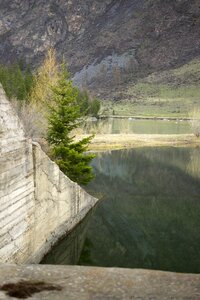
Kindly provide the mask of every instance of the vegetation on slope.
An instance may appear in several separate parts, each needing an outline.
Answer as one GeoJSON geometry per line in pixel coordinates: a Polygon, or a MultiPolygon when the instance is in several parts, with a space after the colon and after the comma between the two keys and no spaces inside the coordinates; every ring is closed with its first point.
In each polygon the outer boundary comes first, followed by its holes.
{"type": "Polygon", "coordinates": [[[0,65],[0,82],[2,85],[5,91],[8,98],[16,98],[19,100],[23,100],[27,99],[31,89],[33,87],[34,83],[34,77],[29,67],[24,68],[22,64],[18,63],[17,63],[13,65],[0,65]]]}
{"type": "Polygon", "coordinates": [[[111,102],[106,105],[107,112],[112,114],[113,110],[115,115],[135,115],[152,116],[175,117],[188,117],[189,112],[200,106],[200,59],[196,59],[178,68],[177,68],[166,71],[154,73],[146,78],[131,86],[126,90],[122,90],[122,96],[123,102],[119,101],[113,104],[111,102]]]}
{"type": "Polygon", "coordinates": [[[29,137],[36,138],[41,137],[46,139],[49,143],[49,147],[48,151],[52,159],[56,161],[62,171],[72,180],[80,184],[87,184],[93,177],[92,168],[88,165],[94,156],[85,153],[93,136],[82,139],[78,142],[74,142],[74,138],[71,131],[79,126],[83,117],[89,114],[97,116],[100,107],[100,103],[98,99],[90,99],[88,93],[82,92],[76,87],[73,84],[69,77],[65,64],[58,65],[56,59],[56,54],[54,50],[49,50],[47,55],[43,63],[33,76],[31,72],[23,71],[17,66],[1,66],[0,81],[5,89],[8,97],[12,100],[24,125],[26,133],[29,137]]]}

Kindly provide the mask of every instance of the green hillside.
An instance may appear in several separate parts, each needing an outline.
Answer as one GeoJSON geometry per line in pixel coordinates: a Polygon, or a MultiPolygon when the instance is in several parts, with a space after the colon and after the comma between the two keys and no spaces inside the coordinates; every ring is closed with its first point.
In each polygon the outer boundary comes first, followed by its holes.
{"type": "Polygon", "coordinates": [[[200,106],[200,59],[196,59],[178,68],[152,74],[134,85],[130,85],[122,94],[123,102],[119,101],[113,104],[109,102],[106,108],[110,113],[114,110],[114,114],[118,115],[142,115],[146,116],[187,117],[189,112],[195,108],[200,106]]]}

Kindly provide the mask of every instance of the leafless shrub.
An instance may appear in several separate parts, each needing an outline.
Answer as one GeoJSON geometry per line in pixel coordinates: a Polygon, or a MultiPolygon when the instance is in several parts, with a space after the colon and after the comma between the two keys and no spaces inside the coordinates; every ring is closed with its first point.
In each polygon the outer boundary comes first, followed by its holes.
{"type": "Polygon", "coordinates": [[[12,102],[13,106],[17,113],[24,127],[24,129],[26,136],[32,138],[33,140],[37,140],[45,137],[47,128],[47,119],[45,115],[45,111],[38,109],[36,104],[28,103],[21,103],[20,101],[14,100],[12,102]]]}

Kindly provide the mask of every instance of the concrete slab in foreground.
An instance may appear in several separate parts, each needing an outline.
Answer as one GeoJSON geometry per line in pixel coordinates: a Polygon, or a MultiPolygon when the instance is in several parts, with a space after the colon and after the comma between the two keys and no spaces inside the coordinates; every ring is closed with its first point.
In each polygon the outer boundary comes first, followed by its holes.
{"type": "Polygon", "coordinates": [[[89,299],[102,300],[113,299],[117,300],[126,299],[171,299],[200,299],[200,275],[190,274],[182,274],[148,270],[109,268],[69,266],[58,266],[36,265],[23,266],[7,265],[0,265],[0,266],[0,299],[21,299],[19,298],[56,300],[67,299],[89,299]]]}

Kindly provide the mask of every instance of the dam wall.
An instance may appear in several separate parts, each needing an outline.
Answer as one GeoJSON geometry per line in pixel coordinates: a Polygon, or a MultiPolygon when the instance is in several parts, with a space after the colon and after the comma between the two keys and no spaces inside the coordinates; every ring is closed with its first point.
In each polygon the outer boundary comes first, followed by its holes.
{"type": "Polygon", "coordinates": [[[0,86],[0,263],[38,263],[44,255],[60,237],[75,227],[95,204],[98,200],[88,194],[77,184],[73,182],[59,170],[58,166],[53,162],[49,158],[42,150],[40,146],[26,137],[22,126],[5,95],[4,92],[0,86]]]}

